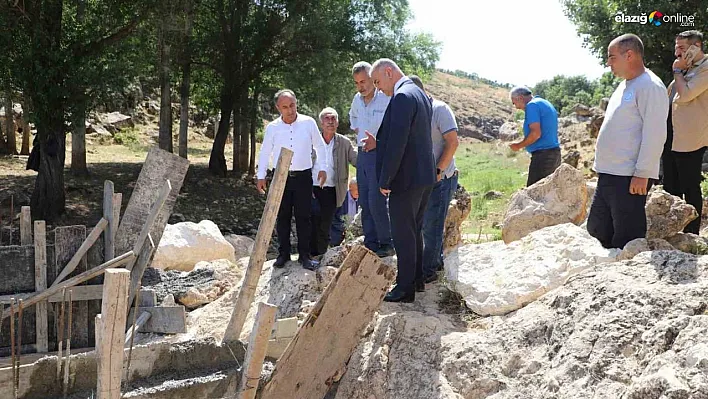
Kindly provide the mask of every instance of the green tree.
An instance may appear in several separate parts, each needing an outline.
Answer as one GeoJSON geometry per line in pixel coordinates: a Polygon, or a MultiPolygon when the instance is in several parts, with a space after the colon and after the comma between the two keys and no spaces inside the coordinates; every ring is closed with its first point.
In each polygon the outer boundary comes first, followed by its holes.
{"type": "Polygon", "coordinates": [[[667,83],[671,81],[671,68],[674,60],[673,45],[676,34],[689,29],[700,29],[708,20],[708,3],[704,0],[683,0],[679,1],[665,0],[654,1],[650,5],[645,2],[638,2],[634,0],[562,0],[566,16],[575,24],[578,34],[584,41],[584,45],[591,49],[602,61],[606,59],[607,47],[614,38],[625,33],[633,33],[638,35],[643,41],[645,48],[645,64],[667,83]],[[679,23],[664,23],[659,26],[648,23],[631,23],[617,22],[615,18],[619,13],[626,15],[647,16],[654,11],[659,11],[665,15],[674,15],[678,13],[694,16],[696,26],[692,27],[683,26],[679,23]]]}

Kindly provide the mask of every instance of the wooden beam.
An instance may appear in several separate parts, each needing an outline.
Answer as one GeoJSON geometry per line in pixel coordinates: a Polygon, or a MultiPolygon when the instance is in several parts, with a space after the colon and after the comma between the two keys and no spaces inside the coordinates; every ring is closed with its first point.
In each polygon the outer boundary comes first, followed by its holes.
{"type": "Polygon", "coordinates": [[[260,301],[256,316],[255,323],[249,338],[246,356],[244,362],[238,394],[238,399],[255,399],[261,375],[263,363],[265,357],[277,310],[277,306],[260,301]]]}
{"type": "Polygon", "coordinates": [[[111,259],[115,257],[114,234],[113,236],[114,229],[114,225],[118,222],[113,220],[115,215],[113,207],[114,205],[114,185],[112,181],[106,180],[104,184],[103,211],[103,219],[107,220],[107,226],[104,232],[104,259],[111,259]]]}
{"type": "MultiPolygon", "coordinates": [[[[34,222],[34,230],[35,288],[36,292],[41,292],[47,289],[47,260],[46,237],[46,225],[44,220],[34,222]]],[[[46,301],[37,302],[36,313],[36,349],[38,353],[46,353],[48,350],[48,305],[46,301]]]]}
{"type": "Polygon", "coordinates": [[[114,213],[113,218],[114,222],[111,231],[112,236],[114,241],[114,251],[115,249],[115,240],[118,229],[120,222],[120,212],[122,204],[122,193],[114,193],[113,198],[113,211],[114,213]]]}
{"type": "Polygon", "coordinates": [[[83,242],[77,251],[56,279],[52,285],[52,287],[56,286],[75,270],[90,248],[97,240],[103,232],[108,224],[108,222],[105,218],[101,218],[97,224],[88,236],[83,242]]]}
{"type": "Polygon", "coordinates": [[[275,171],[255,240],[255,242],[246,273],[223,338],[223,342],[233,341],[239,339],[249,310],[253,301],[259,279],[261,275],[266,255],[287,180],[287,176],[293,155],[291,150],[282,147],[275,171]]]}
{"type": "Polygon", "coordinates": [[[361,338],[361,334],[378,310],[385,295],[395,277],[395,270],[363,246],[353,248],[288,347],[277,363],[270,380],[263,388],[260,399],[300,399],[321,398],[325,396],[336,374],[344,367],[361,338]],[[317,371],[313,372],[312,365],[316,365],[317,371]]]}
{"type": "Polygon", "coordinates": [[[101,340],[96,343],[99,348],[100,357],[98,365],[97,399],[119,399],[121,395],[120,389],[123,364],[123,350],[125,335],[124,326],[126,322],[128,303],[128,292],[130,277],[130,271],[123,269],[107,269],[104,278],[101,318],[102,318],[100,335],[101,340]]]}
{"type": "MultiPolygon", "coordinates": [[[[28,307],[46,299],[66,288],[75,286],[100,275],[107,269],[113,267],[119,267],[133,260],[135,256],[132,251],[130,251],[122,255],[80,274],[65,281],[56,286],[51,287],[41,293],[37,293],[29,297],[24,303],[25,307],[28,307]]],[[[7,310],[2,315],[2,319],[8,317],[12,312],[7,310]]]]}
{"type": "MultiPolygon", "coordinates": [[[[79,286],[72,287],[73,295],[73,302],[82,301],[101,300],[102,296],[102,285],[83,285],[79,286]]],[[[0,305],[4,304],[6,305],[10,303],[10,299],[14,297],[14,298],[26,300],[36,294],[36,292],[32,293],[25,293],[13,295],[4,295],[0,296],[0,305]]],[[[57,303],[62,301],[62,296],[61,292],[57,292],[49,297],[47,300],[50,303],[57,303]]]]}
{"type": "Polygon", "coordinates": [[[20,245],[32,245],[32,229],[31,210],[29,206],[22,206],[21,209],[20,232],[20,245]]]}
{"type": "Polygon", "coordinates": [[[135,322],[135,325],[133,326],[126,332],[124,345],[129,345],[132,337],[138,331],[142,328],[147,321],[151,318],[151,314],[148,312],[142,312],[135,322]]]}
{"type": "Polygon", "coordinates": [[[178,305],[179,306],[141,307],[138,308],[138,315],[146,312],[150,314],[150,317],[138,332],[146,332],[166,334],[174,334],[186,332],[186,314],[184,306],[178,305]]]}

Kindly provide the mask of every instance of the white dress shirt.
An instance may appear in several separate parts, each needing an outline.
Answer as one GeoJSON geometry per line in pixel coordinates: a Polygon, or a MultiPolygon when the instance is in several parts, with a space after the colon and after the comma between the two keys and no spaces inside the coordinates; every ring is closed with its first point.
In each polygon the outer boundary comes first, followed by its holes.
{"type": "Polygon", "coordinates": [[[365,132],[369,131],[375,138],[377,134],[390,100],[388,96],[378,89],[375,89],[374,96],[367,105],[364,100],[360,93],[356,94],[352,102],[349,114],[350,118],[350,126],[352,130],[357,131],[357,146],[363,145],[362,141],[366,136],[365,132]]]}
{"type": "MultiPolygon", "coordinates": [[[[333,158],[335,137],[333,137],[328,144],[325,141],[325,147],[324,152],[326,156],[326,163],[321,163],[317,161],[318,167],[312,170],[313,185],[319,187],[318,173],[321,169],[317,169],[320,168],[326,172],[326,178],[325,182],[324,187],[335,187],[335,183],[334,160],[333,158]]],[[[321,152],[317,152],[318,156],[322,153],[321,152]]]]}
{"type": "Polygon", "coordinates": [[[294,152],[291,164],[289,168],[290,171],[301,171],[313,168],[312,159],[312,148],[316,151],[318,163],[315,167],[318,171],[327,168],[327,158],[324,154],[325,144],[314,119],[305,115],[297,114],[296,120],[291,124],[284,123],[280,117],[268,124],[265,131],[264,138],[259,155],[257,175],[257,179],[265,179],[271,156],[275,164],[279,158],[281,148],[288,148],[294,152]]]}
{"type": "Polygon", "coordinates": [[[403,75],[405,76],[402,77],[395,83],[394,88],[394,96],[398,91],[398,90],[403,83],[410,80],[407,76],[403,75]]]}

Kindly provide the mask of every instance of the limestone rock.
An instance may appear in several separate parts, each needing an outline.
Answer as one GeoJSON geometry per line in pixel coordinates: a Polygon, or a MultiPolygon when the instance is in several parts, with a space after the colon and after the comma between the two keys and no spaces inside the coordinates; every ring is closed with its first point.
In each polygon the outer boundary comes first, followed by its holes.
{"type": "Polygon", "coordinates": [[[462,186],[458,186],[453,198],[450,203],[445,221],[443,244],[443,251],[447,251],[452,248],[458,245],[462,242],[462,224],[468,217],[471,211],[471,206],[472,202],[470,194],[462,186]]]}
{"type": "Polygon", "coordinates": [[[363,230],[361,216],[362,212],[363,211],[359,210],[354,217],[351,223],[347,228],[347,232],[345,233],[345,237],[349,236],[352,237],[358,237],[364,235],[363,230]]]}
{"type": "Polygon", "coordinates": [[[503,221],[502,236],[504,242],[509,243],[520,239],[532,232],[548,226],[566,223],[582,224],[586,216],[588,197],[584,177],[581,171],[566,164],[561,164],[553,174],[526,188],[522,189],[513,195],[503,221]]]}
{"type": "Polygon", "coordinates": [[[248,257],[251,253],[255,244],[255,240],[249,237],[241,235],[231,234],[224,238],[231,244],[234,249],[234,258],[239,259],[243,257],[248,257]]]}
{"type": "Polygon", "coordinates": [[[384,304],[355,351],[337,389],[336,399],[402,399],[417,398],[488,399],[545,399],[554,398],[593,399],[621,399],[705,398],[708,391],[708,350],[705,337],[708,333],[708,315],[704,314],[708,303],[708,259],[678,252],[644,252],[631,260],[598,265],[570,278],[569,282],[510,315],[475,320],[466,325],[451,315],[441,314],[434,303],[427,305],[425,295],[436,295],[428,292],[414,304],[384,304]]]}
{"type": "Polygon", "coordinates": [[[336,246],[338,247],[329,248],[322,258],[320,262],[320,267],[331,268],[335,270],[341,266],[350,251],[350,246],[348,245],[336,246]]]}
{"type": "Polygon", "coordinates": [[[680,232],[668,238],[665,240],[678,250],[688,253],[699,255],[703,255],[708,254],[708,240],[695,234],[680,232]]]}
{"type": "Polygon", "coordinates": [[[224,238],[216,224],[208,220],[204,220],[199,223],[185,222],[166,226],[165,230],[157,249],[151,266],[158,269],[189,271],[199,262],[220,259],[226,259],[235,263],[234,247],[224,238]]]}
{"type": "Polygon", "coordinates": [[[693,206],[689,205],[685,201],[662,190],[657,189],[652,191],[649,195],[646,206],[647,224],[647,238],[668,238],[683,230],[685,226],[697,217],[697,213],[693,206]]]}
{"type": "Polygon", "coordinates": [[[519,130],[519,125],[515,122],[505,122],[499,129],[498,138],[503,141],[512,141],[518,139],[520,135],[519,130]]]}
{"type": "Polygon", "coordinates": [[[617,260],[628,260],[633,258],[640,253],[651,251],[674,251],[677,249],[664,239],[653,239],[639,238],[628,242],[622,250],[617,260]]]}
{"type": "Polygon", "coordinates": [[[124,115],[119,112],[111,112],[111,113],[100,115],[100,119],[102,124],[112,133],[114,133],[119,130],[130,127],[134,127],[134,123],[131,116],[124,115]]]}
{"type": "Polygon", "coordinates": [[[469,309],[480,315],[501,315],[520,308],[534,301],[545,293],[563,285],[569,277],[597,264],[614,260],[620,251],[606,249],[585,230],[573,224],[568,223],[544,228],[532,233],[526,237],[507,246],[502,241],[480,244],[472,244],[459,247],[448,254],[445,259],[445,273],[448,287],[461,295],[469,309]]]}
{"type": "Polygon", "coordinates": [[[572,150],[564,154],[562,158],[562,162],[567,164],[575,168],[577,168],[580,160],[581,155],[579,151],[575,150],[572,150]]]}
{"type": "Polygon", "coordinates": [[[581,104],[578,103],[572,107],[571,111],[579,116],[592,116],[593,112],[591,108],[585,105],[581,104]]]}

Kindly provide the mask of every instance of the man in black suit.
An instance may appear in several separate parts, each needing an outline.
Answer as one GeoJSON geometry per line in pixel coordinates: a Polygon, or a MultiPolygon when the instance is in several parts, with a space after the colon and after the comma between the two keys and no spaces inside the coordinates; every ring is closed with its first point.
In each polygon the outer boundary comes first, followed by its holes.
{"type": "Polygon", "coordinates": [[[371,71],[371,76],[377,88],[392,97],[374,143],[373,137],[367,137],[364,150],[377,147],[377,167],[379,187],[382,193],[389,197],[389,207],[392,236],[398,259],[398,272],[395,287],[384,297],[387,302],[414,302],[416,292],[424,291],[422,263],[423,242],[422,235],[423,218],[432,187],[436,182],[436,170],[432,148],[431,129],[432,105],[425,93],[406,77],[396,63],[389,59],[380,59],[373,64],[371,71]]]}

